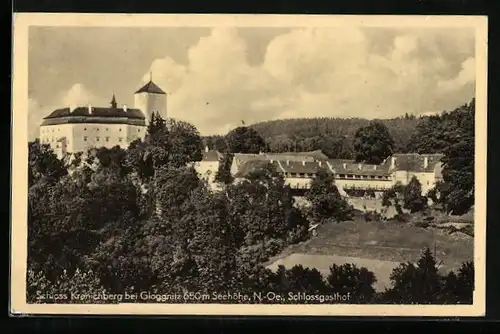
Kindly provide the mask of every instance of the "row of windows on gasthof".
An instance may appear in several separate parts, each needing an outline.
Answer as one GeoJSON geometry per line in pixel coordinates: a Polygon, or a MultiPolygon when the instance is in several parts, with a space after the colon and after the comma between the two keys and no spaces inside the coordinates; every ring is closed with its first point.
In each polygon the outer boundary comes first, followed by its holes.
{"type": "MultiPolygon", "coordinates": [[[[361,175],[341,174],[336,174],[335,178],[342,179],[346,179],[375,180],[391,180],[390,176],[385,176],[365,175],[361,175]]],[[[317,175],[314,173],[284,173],[285,177],[298,178],[313,178],[317,175]]]]}
{"type": "MultiPolygon", "coordinates": [[[[53,128],[51,129],[42,129],[41,133],[54,133],[55,131],[55,129],[53,128]]],[[[98,127],[93,130],[97,131],[100,131],[100,128],[98,127]]],[[[138,127],[137,132],[141,132],[141,129],[139,128],[138,127]]],[[[105,131],[109,131],[109,128],[105,128],[105,131]]],[[[59,129],[58,127],[57,132],[60,132],[60,128],[59,129]]],[[[85,131],[87,131],[87,128],[82,129],[85,131]]],[[[119,128],[120,133],[122,130],[122,128],[119,128]]]]}

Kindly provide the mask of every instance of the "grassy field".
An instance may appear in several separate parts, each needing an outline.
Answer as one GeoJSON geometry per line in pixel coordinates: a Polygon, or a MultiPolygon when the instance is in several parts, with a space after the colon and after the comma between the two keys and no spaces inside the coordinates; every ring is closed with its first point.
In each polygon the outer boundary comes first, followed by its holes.
{"type": "Polygon", "coordinates": [[[348,260],[352,263],[357,263],[375,272],[379,279],[379,287],[386,285],[390,273],[395,266],[402,262],[416,262],[419,258],[423,249],[428,246],[432,251],[436,250],[436,258],[442,271],[447,271],[458,268],[462,263],[473,259],[473,238],[459,233],[450,234],[442,230],[418,228],[409,223],[389,222],[366,222],[360,218],[353,221],[320,225],[317,230],[318,235],[303,243],[290,247],[267,263],[273,267],[280,263],[289,268],[295,264],[316,268],[321,271],[328,267],[327,262],[341,264],[348,260]]]}

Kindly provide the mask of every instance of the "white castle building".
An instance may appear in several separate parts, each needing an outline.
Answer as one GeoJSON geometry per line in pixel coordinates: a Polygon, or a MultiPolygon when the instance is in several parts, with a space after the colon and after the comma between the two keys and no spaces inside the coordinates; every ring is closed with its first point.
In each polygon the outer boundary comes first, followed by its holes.
{"type": "Polygon", "coordinates": [[[55,110],[43,120],[40,126],[40,141],[45,144],[49,144],[60,158],[67,153],[84,152],[91,148],[104,147],[111,148],[117,146],[127,148],[131,142],[137,139],[143,139],[146,133],[146,129],[153,113],[159,113],[162,118],[167,119],[167,94],[151,80],[134,93],[134,108],[129,108],[125,105],[118,107],[114,94],[109,107],[80,106],[63,108],[55,110]]]}

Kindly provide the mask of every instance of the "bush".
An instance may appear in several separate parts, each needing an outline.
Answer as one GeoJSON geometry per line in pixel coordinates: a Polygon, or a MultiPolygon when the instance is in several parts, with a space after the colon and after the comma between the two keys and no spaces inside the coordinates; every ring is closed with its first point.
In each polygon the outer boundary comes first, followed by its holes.
{"type": "Polygon", "coordinates": [[[428,247],[423,253],[416,265],[412,263],[402,263],[399,267],[395,268],[390,276],[393,286],[377,297],[379,302],[399,304],[439,304],[472,303],[473,282],[474,274],[472,262],[465,262],[456,275],[453,271],[444,276],[439,274],[435,259],[428,247]]]}
{"type": "Polygon", "coordinates": [[[418,221],[420,222],[416,222],[415,225],[417,227],[424,228],[424,229],[429,227],[429,223],[425,221],[418,221]]]}
{"type": "Polygon", "coordinates": [[[28,270],[27,275],[27,303],[36,303],[51,304],[55,303],[62,304],[66,303],[71,304],[85,304],[116,303],[120,301],[116,300],[108,300],[104,299],[109,292],[104,289],[99,279],[93,271],[83,272],[78,269],[70,276],[65,270],[54,282],[47,279],[43,272],[36,272],[32,270],[28,270]]]}
{"type": "Polygon", "coordinates": [[[369,303],[374,295],[375,291],[373,285],[377,280],[374,273],[363,267],[359,268],[353,264],[347,263],[339,266],[334,263],[330,268],[330,273],[327,279],[328,285],[333,293],[338,293],[345,296],[345,295],[349,294],[350,298],[349,303],[369,303]]]}

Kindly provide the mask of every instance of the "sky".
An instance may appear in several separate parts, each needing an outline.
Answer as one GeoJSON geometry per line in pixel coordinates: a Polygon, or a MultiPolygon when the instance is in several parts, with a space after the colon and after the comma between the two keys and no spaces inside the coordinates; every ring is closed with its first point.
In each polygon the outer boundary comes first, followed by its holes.
{"type": "Polygon", "coordinates": [[[108,106],[114,93],[119,105],[133,106],[133,93],[152,77],[153,81],[168,93],[167,112],[169,116],[192,123],[203,135],[224,134],[236,126],[277,119],[311,117],[340,117],[389,118],[407,114],[421,115],[450,110],[472,100],[475,84],[474,30],[470,28],[366,28],[346,27],[240,28],[236,27],[196,28],[158,27],[154,28],[80,27],[30,27],[28,59],[29,133],[30,139],[36,138],[41,120],[55,109],[76,105],[108,106]]]}

